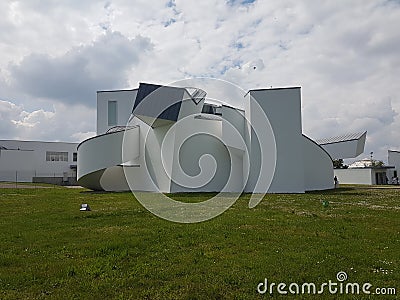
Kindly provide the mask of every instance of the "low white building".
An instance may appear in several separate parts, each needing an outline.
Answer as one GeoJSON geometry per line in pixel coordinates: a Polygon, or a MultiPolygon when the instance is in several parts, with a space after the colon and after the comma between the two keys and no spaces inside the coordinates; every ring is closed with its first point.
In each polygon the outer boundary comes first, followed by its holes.
{"type": "Polygon", "coordinates": [[[389,179],[387,175],[389,169],[394,167],[362,167],[358,168],[334,169],[334,174],[338,179],[340,184],[357,184],[376,185],[387,184],[389,179]]]}
{"type": "Polygon", "coordinates": [[[340,183],[345,184],[355,184],[378,185],[386,184],[390,183],[390,179],[389,174],[390,170],[394,168],[393,166],[375,166],[374,161],[369,158],[364,158],[364,159],[357,161],[350,165],[346,168],[338,169],[334,169],[334,173],[340,183]]]}
{"type": "Polygon", "coordinates": [[[0,140],[0,181],[23,182],[42,182],[58,184],[76,184],[77,153],[77,147],[78,143],[56,142],[32,141],[8,140],[0,140]]]}

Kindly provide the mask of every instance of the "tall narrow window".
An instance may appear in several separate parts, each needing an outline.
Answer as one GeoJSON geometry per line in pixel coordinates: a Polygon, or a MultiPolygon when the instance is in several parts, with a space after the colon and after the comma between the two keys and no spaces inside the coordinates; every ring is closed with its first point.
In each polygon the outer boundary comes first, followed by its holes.
{"type": "Polygon", "coordinates": [[[76,162],[77,160],[77,152],[73,152],[73,162],[76,162]]]}
{"type": "Polygon", "coordinates": [[[117,125],[117,101],[108,101],[108,126],[113,126],[117,125]]]}

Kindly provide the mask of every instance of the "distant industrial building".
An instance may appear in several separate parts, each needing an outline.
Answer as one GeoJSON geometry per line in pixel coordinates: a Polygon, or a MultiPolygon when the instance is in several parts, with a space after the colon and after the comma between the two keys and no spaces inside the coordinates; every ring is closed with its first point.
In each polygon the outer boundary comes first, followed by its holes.
{"type": "Polygon", "coordinates": [[[67,185],[76,184],[77,152],[77,147],[78,143],[56,142],[32,141],[8,140],[0,140],[0,181],[23,182],[40,182],[67,185]]]}

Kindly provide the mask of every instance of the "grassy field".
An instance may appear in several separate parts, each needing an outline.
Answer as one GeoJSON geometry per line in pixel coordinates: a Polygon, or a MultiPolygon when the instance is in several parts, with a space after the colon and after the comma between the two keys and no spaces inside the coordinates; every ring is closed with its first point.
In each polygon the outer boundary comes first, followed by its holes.
{"type": "MultiPolygon", "coordinates": [[[[396,287],[397,295],[386,296],[348,295],[330,295],[326,289],[320,299],[396,299],[400,293],[400,189],[377,189],[361,187],[346,187],[333,191],[302,194],[279,194],[269,195],[254,209],[247,208],[249,195],[243,195],[225,214],[206,222],[195,224],[178,224],[169,222],[152,215],[137,202],[130,193],[95,193],[80,189],[53,188],[43,189],[0,189],[0,299],[239,299],[311,299],[317,296],[266,294],[257,294],[257,285],[266,278],[271,282],[297,283],[312,282],[318,285],[330,281],[337,282],[336,275],[340,270],[348,274],[347,282],[372,283],[372,293],[376,287],[396,287]],[[92,212],[79,212],[80,203],[90,203],[92,212]],[[321,201],[329,201],[329,206],[323,206],[321,201]]],[[[177,195],[185,201],[198,201],[208,199],[209,194],[177,195]]]]}

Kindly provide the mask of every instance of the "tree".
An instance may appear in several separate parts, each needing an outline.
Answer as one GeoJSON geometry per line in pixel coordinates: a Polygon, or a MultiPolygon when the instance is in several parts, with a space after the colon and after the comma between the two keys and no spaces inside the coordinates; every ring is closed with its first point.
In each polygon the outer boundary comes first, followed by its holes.
{"type": "Polygon", "coordinates": [[[384,166],[384,162],[380,160],[372,160],[372,166],[375,167],[380,167],[384,166]]]}
{"type": "Polygon", "coordinates": [[[336,170],[337,169],[345,167],[343,165],[343,159],[337,159],[333,160],[333,166],[336,170]]]}

